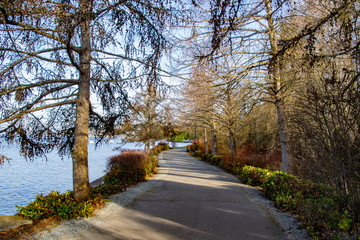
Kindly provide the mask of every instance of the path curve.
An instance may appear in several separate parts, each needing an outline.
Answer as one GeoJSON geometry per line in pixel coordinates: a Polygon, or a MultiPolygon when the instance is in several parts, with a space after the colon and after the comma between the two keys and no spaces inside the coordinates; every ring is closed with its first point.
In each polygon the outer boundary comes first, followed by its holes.
{"type": "Polygon", "coordinates": [[[197,160],[189,155],[182,149],[175,149],[162,153],[160,173],[150,180],[130,189],[124,193],[113,195],[111,203],[101,210],[97,217],[87,219],[66,221],[50,232],[34,237],[36,239],[166,239],[188,239],[214,240],[225,239],[287,239],[283,230],[273,217],[252,198],[238,179],[217,168],[197,160]]]}

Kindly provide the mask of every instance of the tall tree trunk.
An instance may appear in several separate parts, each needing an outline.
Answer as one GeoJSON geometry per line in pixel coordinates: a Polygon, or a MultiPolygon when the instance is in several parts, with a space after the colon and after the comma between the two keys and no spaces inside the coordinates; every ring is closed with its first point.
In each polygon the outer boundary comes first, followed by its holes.
{"type": "Polygon", "coordinates": [[[154,103],[155,103],[156,93],[154,87],[152,83],[149,83],[147,90],[147,94],[145,98],[146,104],[146,115],[147,113],[146,120],[147,118],[146,124],[146,128],[145,151],[146,154],[150,154],[151,150],[150,146],[152,145],[154,149],[155,145],[155,139],[153,139],[153,134],[151,133],[155,130],[152,129],[154,126],[155,108],[154,103]]]}
{"type": "Polygon", "coordinates": [[[226,98],[227,108],[226,112],[228,129],[229,145],[230,152],[233,154],[235,153],[236,146],[235,145],[234,133],[233,129],[234,127],[234,123],[233,119],[235,114],[234,112],[234,108],[231,94],[232,92],[232,88],[230,84],[227,85],[226,94],[226,98]]]}
{"type": "Polygon", "coordinates": [[[207,132],[205,127],[204,129],[204,139],[205,149],[205,153],[208,153],[207,136],[207,132]]]}
{"type": "MultiPolygon", "coordinates": [[[[151,127],[151,114],[149,110],[149,107],[147,109],[147,114],[146,112],[147,116],[147,120],[145,128],[146,133],[144,134],[146,134],[145,139],[145,152],[146,154],[150,154],[150,146],[151,142],[149,141],[151,141],[150,137],[151,127]]],[[[149,105],[149,103],[147,103],[148,107],[149,105]]]]}
{"type": "Polygon", "coordinates": [[[145,140],[145,149],[144,150],[146,154],[150,154],[150,139],[146,139],[148,140],[145,140]]]}
{"type": "Polygon", "coordinates": [[[216,128],[215,121],[213,121],[213,125],[211,130],[212,138],[212,154],[213,156],[217,155],[217,141],[216,128]]]}
{"type": "Polygon", "coordinates": [[[88,144],[89,122],[90,75],[90,31],[88,9],[89,4],[87,0],[82,0],[81,5],[82,13],[85,19],[80,25],[81,31],[81,39],[80,64],[80,71],[78,95],[76,105],[75,139],[73,154],[73,178],[74,196],[77,201],[83,201],[90,197],[90,188],[88,172],[88,144]]]}
{"type": "Polygon", "coordinates": [[[273,14],[271,4],[271,0],[265,0],[265,5],[267,10],[268,30],[269,39],[271,48],[271,57],[269,68],[270,77],[272,78],[273,85],[275,92],[275,102],[277,110],[278,126],[282,155],[282,164],[281,171],[288,173],[293,173],[294,169],[293,157],[290,152],[289,137],[288,128],[287,130],[286,111],[285,104],[283,94],[283,85],[281,77],[281,56],[278,56],[278,47],[275,34],[275,29],[273,19],[273,14]]]}
{"type": "Polygon", "coordinates": [[[276,103],[278,122],[280,140],[282,155],[282,160],[281,171],[286,173],[293,174],[294,172],[294,166],[293,157],[290,152],[289,138],[289,134],[287,129],[286,116],[286,111],[284,102],[283,101],[277,101],[276,103]]]}
{"type": "Polygon", "coordinates": [[[236,150],[235,143],[234,134],[231,128],[229,128],[229,143],[230,151],[232,154],[235,153],[235,148],[236,150]]]}
{"type": "Polygon", "coordinates": [[[198,145],[197,138],[196,127],[195,125],[194,132],[194,157],[196,154],[195,153],[197,150],[197,143],[198,145]]]}

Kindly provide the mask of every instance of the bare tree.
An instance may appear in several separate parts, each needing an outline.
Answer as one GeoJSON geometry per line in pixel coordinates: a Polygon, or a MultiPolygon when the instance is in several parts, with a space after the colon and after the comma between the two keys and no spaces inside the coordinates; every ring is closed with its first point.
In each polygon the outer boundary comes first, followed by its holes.
{"type": "Polygon", "coordinates": [[[159,107],[161,99],[157,94],[155,89],[152,84],[145,86],[144,91],[137,93],[132,103],[132,108],[126,123],[121,130],[121,133],[124,137],[124,142],[143,142],[145,146],[144,150],[149,155],[151,147],[151,143],[163,137],[161,118],[159,107]]]}
{"type": "Polygon", "coordinates": [[[216,80],[213,72],[209,66],[201,65],[193,65],[193,69],[192,78],[188,79],[184,88],[183,89],[183,99],[182,110],[183,114],[182,118],[187,119],[186,124],[190,124],[194,126],[202,127],[210,129],[211,133],[212,143],[212,154],[215,155],[217,154],[217,135],[219,131],[217,120],[218,115],[216,111],[217,97],[218,96],[216,90],[213,88],[215,80],[216,80]]]}
{"type": "MultiPolygon", "coordinates": [[[[291,102],[292,110],[290,114],[291,118],[292,150],[297,159],[298,173],[303,177],[319,182],[327,183],[336,188],[338,192],[346,199],[346,207],[353,215],[353,222],[358,222],[360,209],[360,183],[359,146],[358,141],[359,137],[359,117],[360,113],[359,102],[359,31],[357,24],[359,17],[355,5],[350,4],[341,12],[341,18],[323,24],[319,29],[300,41],[292,58],[286,60],[286,66],[295,66],[299,69],[291,76],[297,80],[293,91],[296,91],[296,96],[291,102]]],[[[301,11],[306,15],[326,15],[324,8],[314,8],[314,3],[321,6],[319,2],[313,1],[302,7],[301,11]]],[[[331,7],[336,8],[339,6],[328,3],[331,7]]],[[[303,21],[298,20],[296,24],[304,24],[303,21]]]]}
{"type": "Polygon", "coordinates": [[[275,103],[278,120],[278,127],[282,152],[282,171],[290,173],[294,172],[294,158],[291,153],[287,114],[286,97],[291,94],[287,91],[291,85],[291,81],[284,77],[284,57],[302,40],[320,30],[323,25],[339,18],[343,15],[343,11],[349,6],[347,2],[331,4],[332,8],[322,8],[321,13],[315,14],[312,19],[308,16],[304,24],[294,28],[291,35],[283,34],[284,25],[297,15],[292,12],[297,10],[297,3],[290,1],[273,1],[269,0],[246,2],[232,0],[234,1],[211,1],[208,13],[207,19],[202,19],[194,23],[197,38],[198,46],[203,46],[203,53],[199,55],[200,59],[220,59],[230,55],[243,60],[230,67],[236,68],[239,76],[245,73],[246,77],[238,79],[256,84],[258,88],[262,88],[268,97],[263,100],[275,103]],[[209,26],[203,23],[209,21],[209,26]]]}

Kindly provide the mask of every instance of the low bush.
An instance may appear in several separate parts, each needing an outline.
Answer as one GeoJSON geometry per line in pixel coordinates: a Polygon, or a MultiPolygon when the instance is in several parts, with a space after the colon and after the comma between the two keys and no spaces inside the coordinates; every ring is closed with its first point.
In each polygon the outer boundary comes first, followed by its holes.
{"type": "Polygon", "coordinates": [[[221,167],[222,165],[223,159],[223,155],[217,155],[213,156],[207,161],[211,164],[215,166],[217,166],[221,167]]]}
{"type": "MultiPolygon", "coordinates": [[[[187,151],[187,152],[192,153],[194,153],[194,151],[198,151],[199,149],[199,143],[191,143],[193,144],[189,145],[186,147],[187,151]]],[[[199,154],[200,156],[200,151],[199,154]]]]}
{"type": "Polygon", "coordinates": [[[15,205],[18,209],[17,215],[21,216],[27,219],[36,220],[44,219],[53,216],[57,216],[63,219],[68,219],[84,217],[88,217],[92,215],[96,207],[99,207],[103,205],[103,201],[101,198],[97,197],[90,199],[85,202],[76,202],[73,196],[73,191],[67,191],[66,193],[62,194],[53,191],[44,197],[41,193],[35,198],[36,199],[26,206],[21,206],[15,205]]]}
{"type": "Polygon", "coordinates": [[[142,152],[136,151],[128,151],[110,158],[107,166],[108,172],[104,178],[104,182],[106,185],[119,186],[123,186],[125,190],[128,185],[138,182],[143,180],[154,172],[157,165],[157,158],[154,156],[150,157],[142,152]]]}
{"type": "Polygon", "coordinates": [[[158,154],[162,152],[170,149],[169,145],[165,142],[159,142],[158,145],[157,145],[151,150],[152,154],[153,154],[157,156],[158,154]]]}
{"type": "Polygon", "coordinates": [[[195,157],[199,157],[200,155],[199,151],[195,150],[193,153],[194,158],[195,157]]]}
{"type": "Polygon", "coordinates": [[[194,144],[190,144],[192,145],[187,145],[186,147],[186,151],[190,153],[194,152],[194,144]]]}
{"type": "Polygon", "coordinates": [[[220,166],[220,167],[222,166],[223,156],[224,155],[216,155],[214,156],[208,153],[202,154],[203,155],[199,154],[196,150],[195,155],[196,153],[200,155],[202,161],[204,161],[216,166],[220,166]]]}
{"type": "Polygon", "coordinates": [[[146,169],[147,177],[153,175],[153,174],[157,172],[156,171],[157,167],[159,166],[158,157],[153,155],[150,155],[149,158],[148,165],[146,165],[146,169]]]}
{"type": "Polygon", "coordinates": [[[246,165],[246,159],[244,158],[239,154],[226,153],[223,157],[223,165],[225,170],[231,172],[235,170],[236,169],[240,169],[244,166],[246,165]]]}
{"type": "Polygon", "coordinates": [[[197,151],[198,150],[200,155],[205,154],[206,153],[205,148],[205,144],[203,143],[197,143],[196,146],[197,151]]]}
{"type": "Polygon", "coordinates": [[[245,145],[239,150],[234,153],[225,153],[224,158],[223,165],[224,163],[224,169],[231,172],[235,168],[241,168],[245,166],[245,165],[268,169],[277,170],[280,168],[281,158],[281,152],[275,150],[271,151],[265,151],[265,150],[258,154],[254,152],[253,146],[249,145],[245,145]]]}
{"type": "Polygon", "coordinates": [[[204,153],[206,154],[201,155],[201,160],[207,162],[209,161],[212,156],[212,155],[208,153],[204,153]]]}
{"type": "MultiPolygon", "coordinates": [[[[199,153],[196,155],[200,156],[204,154],[208,154],[206,153],[205,152],[205,144],[201,143],[195,143],[197,144],[192,143],[194,144],[189,145],[186,147],[186,151],[190,153],[194,153],[194,151],[196,151],[199,153]]],[[[208,151],[211,151],[211,147],[209,145],[208,147],[208,151]]]]}
{"type": "Polygon", "coordinates": [[[235,171],[234,173],[241,179],[243,183],[248,184],[252,186],[261,186],[270,174],[270,171],[266,169],[259,168],[251,166],[245,166],[242,168],[234,169],[235,171]]]}
{"type": "Polygon", "coordinates": [[[152,154],[157,155],[163,151],[165,151],[170,149],[169,145],[165,142],[159,142],[157,146],[155,146],[152,150],[152,154]]]}
{"type": "Polygon", "coordinates": [[[98,196],[102,198],[105,198],[113,194],[115,194],[121,192],[125,189],[125,187],[123,183],[119,181],[117,181],[115,177],[108,177],[108,178],[107,182],[102,185],[92,188],[91,187],[91,192],[93,196],[98,196]]]}
{"type": "Polygon", "coordinates": [[[304,226],[314,237],[322,239],[333,238],[338,238],[352,232],[351,230],[356,231],[356,226],[351,224],[351,217],[349,213],[346,209],[345,202],[335,191],[335,190],[324,184],[317,184],[313,182],[301,179],[291,175],[279,172],[274,172],[268,176],[262,185],[266,197],[276,202],[278,207],[289,212],[297,214],[304,226]]]}
{"type": "Polygon", "coordinates": [[[170,149],[168,143],[164,142],[160,142],[159,141],[158,146],[162,146],[163,149],[161,150],[165,151],[170,149]]]}

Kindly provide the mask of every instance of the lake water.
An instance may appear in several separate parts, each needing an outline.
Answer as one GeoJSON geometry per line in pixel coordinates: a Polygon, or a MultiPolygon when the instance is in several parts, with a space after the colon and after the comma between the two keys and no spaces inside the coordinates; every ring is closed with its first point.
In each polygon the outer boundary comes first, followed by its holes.
{"type": "MultiPolygon", "coordinates": [[[[72,159],[64,157],[62,160],[55,151],[47,154],[47,161],[43,158],[30,162],[19,156],[19,148],[13,144],[6,146],[2,146],[0,150],[0,154],[12,158],[11,162],[0,165],[0,215],[13,215],[17,213],[16,205],[23,206],[34,200],[36,195],[41,193],[45,195],[54,190],[62,193],[73,189],[72,170],[72,159]]],[[[89,144],[88,149],[89,176],[90,182],[96,180],[104,175],[108,158],[119,153],[119,151],[114,151],[114,148],[120,146],[121,139],[114,139],[112,143],[104,144],[95,148],[95,144],[89,144]]],[[[143,149],[144,145],[137,143],[128,143],[121,148],[126,149],[143,149]]],[[[189,144],[181,143],[177,143],[177,146],[184,146],[189,144]]]]}

